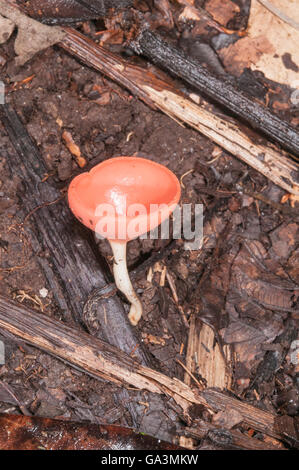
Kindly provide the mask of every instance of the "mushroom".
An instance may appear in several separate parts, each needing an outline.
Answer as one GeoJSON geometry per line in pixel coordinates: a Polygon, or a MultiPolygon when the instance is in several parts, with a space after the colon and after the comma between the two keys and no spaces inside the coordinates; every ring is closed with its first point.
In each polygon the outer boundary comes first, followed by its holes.
{"type": "Polygon", "coordinates": [[[136,157],[122,157],[108,159],[97,165],[90,170],[75,177],[71,182],[68,192],[68,200],[70,208],[76,217],[86,226],[95,231],[98,236],[109,239],[114,259],[113,270],[116,286],[127,298],[131,304],[130,311],[128,316],[131,323],[136,326],[142,315],[142,304],[131,283],[127,269],[126,256],[126,246],[128,241],[153,230],[164,221],[167,220],[177,205],[180,198],[180,185],[178,179],[167,167],[147,159],[136,157]]]}

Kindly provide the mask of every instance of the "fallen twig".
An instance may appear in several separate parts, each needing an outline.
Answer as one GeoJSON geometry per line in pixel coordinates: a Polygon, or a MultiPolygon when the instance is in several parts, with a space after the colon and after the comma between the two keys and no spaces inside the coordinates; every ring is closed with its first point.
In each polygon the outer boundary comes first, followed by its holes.
{"type": "Polygon", "coordinates": [[[217,103],[223,106],[235,115],[251,125],[252,127],[261,131],[272,140],[279,143],[285,149],[299,157],[299,132],[285,121],[282,120],[267,108],[246,95],[222,77],[218,78],[205,68],[191,58],[185,56],[183,52],[166,42],[157,34],[147,29],[143,29],[138,34],[136,39],[131,44],[135,52],[143,55],[159,66],[188,83],[200,91],[203,95],[212,99],[217,103]]]}
{"type": "Polygon", "coordinates": [[[202,106],[197,105],[180,92],[169,82],[165,82],[152,73],[139,67],[133,66],[103,48],[71,28],[66,28],[67,35],[59,45],[81,60],[128,89],[139,98],[152,107],[161,110],[175,120],[185,123],[197,130],[234,155],[261,173],[276,184],[290,193],[299,195],[299,174],[298,165],[286,157],[286,154],[277,148],[264,144],[259,144],[249,137],[252,131],[246,133],[246,129],[231,121],[212,113],[202,106]]]}
{"type": "MultiPolygon", "coordinates": [[[[245,435],[234,429],[226,430],[220,428],[210,423],[199,420],[198,424],[196,428],[187,428],[185,432],[186,436],[191,436],[196,439],[208,438],[210,442],[221,448],[228,450],[286,450],[277,445],[268,444],[257,439],[245,435]]],[[[184,445],[182,441],[180,445],[184,445]]]]}
{"type": "MultiPolygon", "coordinates": [[[[61,29],[62,39],[59,45],[88,65],[93,67],[125,87],[149,105],[161,110],[175,120],[188,124],[240,159],[260,172],[276,184],[290,193],[299,195],[299,175],[298,166],[293,162],[279,149],[266,144],[257,144],[258,136],[250,138],[252,131],[247,131],[237,123],[206,110],[203,106],[199,106],[190,101],[184,94],[179,92],[172,84],[159,79],[154,74],[128,64],[120,58],[111,53],[76,31],[70,28],[61,29]]],[[[205,94],[211,97],[237,115],[246,120],[269,136],[295,155],[299,156],[299,134],[297,130],[271,113],[266,107],[260,105],[239,92],[230,84],[213,76],[203,67],[183,55],[180,51],[166,43],[157,35],[148,30],[142,30],[132,44],[136,51],[143,54],[169,71],[182,78],[205,94]]],[[[16,9],[0,0],[0,11],[15,21],[21,22],[22,18],[28,18],[16,9]]]]}
{"type": "Polygon", "coordinates": [[[119,385],[161,394],[166,394],[174,398],[181,407],[186,411],[190,403],[207,404],[205,400],[200,398],[192,389],[177,379],[168,377],[161,373],[142,365],[125,353],[114,347],[78,329],[71,328],[64,324],[43,315],[22,305],[0,296],[0,327],[4,330],[49,353],[88,374],[96,378],[101,378],[119,385]]]}
{"type": "Polygon", "coordinates": [[[186,412],[191,404],[203,405],[214,412],[224,410],[229,407],[241,414],[244,424],[254,429],[279,439],[281,437],[274,428],[275,415],[217,391],[208,389],[202,391],[194,390],[176,378],[171,378],[163,374],[141,364],[122,351],[80,330],[72,328],[63,323],[48,317],[23,305],[18,304],[0,295],[0,326],[4,334],[8,333],[66,362],[73,367],[98,379],[103,379],[121,386],[144,390],[159,394],[165,394],[174,399],[186,412]]]}

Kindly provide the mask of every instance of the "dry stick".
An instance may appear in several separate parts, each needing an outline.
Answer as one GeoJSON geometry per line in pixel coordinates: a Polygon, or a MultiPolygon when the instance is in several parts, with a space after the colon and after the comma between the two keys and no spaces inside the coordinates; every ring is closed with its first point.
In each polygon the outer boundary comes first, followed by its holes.
{"type": "Polygon", "coordinates": [[[143,55],[159,66],[188,83],[206,96],[213,99],[217,103],[222,105],[246,122],[250,123],[252,127],[258,129],[279,144],[284,148],[298,157],[299,155],[299,132],[285,121],[282,120],[263,105],[260,104],[239,90],[229,81],[214,75],[206,68],[193,59],[188,57],[180,50],[166,42],[157,34],[147,29],[143,29],[138,34],[136,40],[130,43],[136,53],[143,55]]]}
{"type": "MultiPolygon", "coordinates": [[[[296,163],[287,158],[286,154],[273,146],[261,145],[257,144],[246,135],[239,125],[215,114],[192,102],[176,89],[173,85],[162,80],[152,73],[145,70],[140,67],[132,66],[71,28],[64,28],[67,33],[60,46],[81,60],[128,89],[133,94],[155,109],[159,109],[175,120],[185,123],[198,131],[232,154],[240,159],[261,173],[273,182],[290,193],[299,195],[299,169],[296,163]]],[[[252,134],[251,129],[248,134],[252,134]]]]}
{"type": "MultiPolygon", "coordinates": [[[[294,128],[274,114],[268,109],[240,91],[230,81],[215,76],[207,69],[191,58],[185,56],[183,52],[166,42],[154,32],[147,29],[142,29],[138,31],[137,38],[131,42],[131,47],[139,54],[143,54],[152,61],[176,76],[181,78],[220,105],[225,106],[228,110],[249,123],[252,127],[260,130],[266,135],[290,152],[299,157],[299,132],[294,128]]],[[[0,12],[18,24],[24,22],[27,26],[29,20],[24,14],[22,19],[19,13],[11,6],[15,6],[11,1],[9,6],[2,0],[0,0],[1,8],[0,12]]],[[[51,35],[52,29],[47,29],[42,31],[47,40],[47,35],[51,35]]],[[[62,42],[67,46],[70,45],[68,38],[62,42]]],[[[72,53],[80,52],[74,47],[72,53]]],[[[56,27],[56,38],[60,30],[56,27]]],[[[69,36],[72,34],[72,30],[68,30],[69,36]]],[[[82,61],[85,57],[81,55],[82,61]]],[[[90,56],[86,61],[90,61],[90,56]]]]}
{"type": "Polygon", "coordinates": [[[193,390],[187,385],[175,378],[171,378],[148,367],[143,366],[124,352],[82,331],[70,327],[65,324],[4,297],[0,295],[0,328],[4,334],[11,334],[67,363],[73,367],[98,379],[104,379],[119,385],[145,390],[159,394],[165,394],[172,397],[185,411],[191,403],[203,405],[216,412],[228,407],[241,414],[245,425],[276,438],[280,438],[274,427],[275,415],[233,398],[215,390],[205,390],[201,392],[197,390],[193,390]]]}
{"type": "Polygon", "coordinates": [[[170,378],[139,363],[130,356],[113,346],[78,329],[72,328],[61,322],[55,320],[4,297],[0,296],[0,328],[24,340],[28,343],[59,358],[96,378],[101,378],[119,385],[123,385],[160,394],[165,393],[173,397],[185,411],[190,403],[207,404],[205,400],[201,398],[187,386],[175,378],[170,378]]]}

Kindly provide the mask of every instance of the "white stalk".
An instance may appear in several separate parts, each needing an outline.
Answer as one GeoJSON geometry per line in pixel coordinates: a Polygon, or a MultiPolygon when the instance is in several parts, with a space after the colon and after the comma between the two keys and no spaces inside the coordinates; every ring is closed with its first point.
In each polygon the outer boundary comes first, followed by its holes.
{"type": "Polygon", "coordinates": [[[117,287],[127,298],[131,304],[130,311],[128,317],[131,323],[135,326],[137,325],[142,315],[142,304],[137,295],[131,283],[128,272],[127,268],[126,255],[126,249],[127,243],[114,241],[109,240],[113,253],[114,259],[113,270],[115,281],[117,287]]]}

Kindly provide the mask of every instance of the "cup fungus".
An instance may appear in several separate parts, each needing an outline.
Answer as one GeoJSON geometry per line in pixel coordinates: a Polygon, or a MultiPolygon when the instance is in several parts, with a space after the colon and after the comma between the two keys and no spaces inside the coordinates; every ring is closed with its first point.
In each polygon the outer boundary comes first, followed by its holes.
{"type": "Polygon", "coordinates": [[[83,173],[74,178],[69,186],[68,195],[69,206],[76,217],[86,226],[95,231],[98,236],[109,239],[114,259],[113,270],[116,286],[127,298],[131,304],[129,319],[136,326],[142,315],[142,304],[134,290],[128,274],[126,260],[126,246],[128,241],[153,230],[170,216],[177,205],[180,198],[180,185],[178,179],[169,169],[162,165],[147,159],[134,157],[117,157],[106,160],[97,165],[88,172],[83,173]]]}

